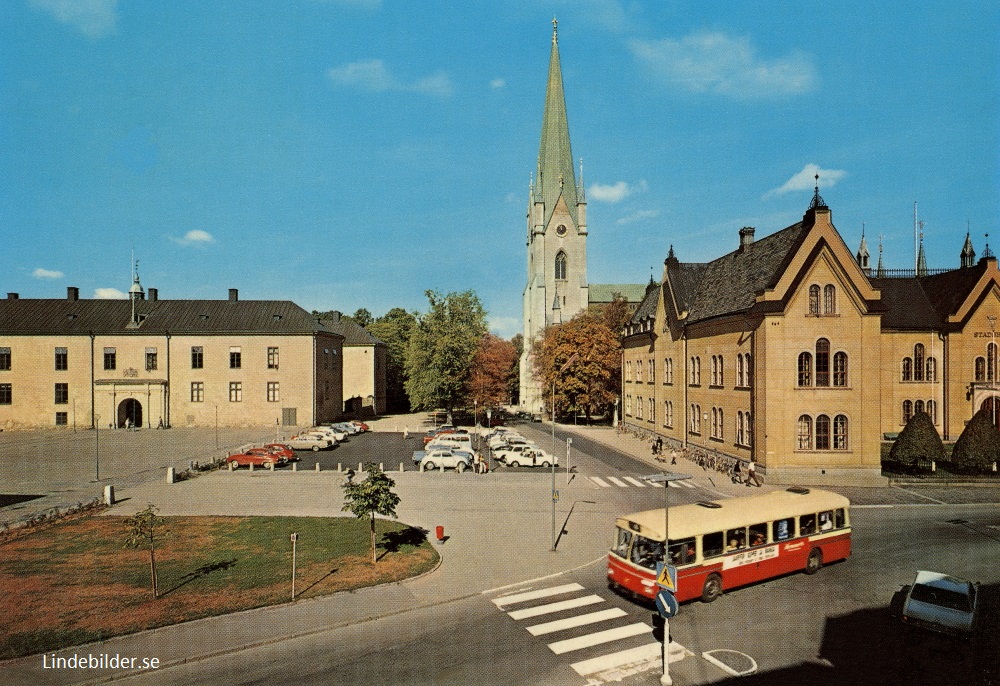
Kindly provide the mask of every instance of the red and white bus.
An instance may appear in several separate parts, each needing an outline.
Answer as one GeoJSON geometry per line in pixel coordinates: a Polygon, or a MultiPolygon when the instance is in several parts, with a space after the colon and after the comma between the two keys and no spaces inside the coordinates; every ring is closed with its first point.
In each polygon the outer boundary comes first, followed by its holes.
{"type": "MultiPolygon", "coordinates": [[[[727,590],[801,570],[811,575],[819,570],[823,564],[848,558],[851,553],[850,501],[841,495],[823,490],[793,487],[755,496],[697,503],[670,507],[668,521],[670,539],[668,549],[670,561],[677,569],[676,599],[681,602],[699,597],[705,602],[712,602],[727,590]]],[[[656,581],[656,563],[662,561],[665,520],[663,508],[618,517],[616,521],[615,541],[608,557],[608,585],[652,601],[659,590],[656,581]]]]}

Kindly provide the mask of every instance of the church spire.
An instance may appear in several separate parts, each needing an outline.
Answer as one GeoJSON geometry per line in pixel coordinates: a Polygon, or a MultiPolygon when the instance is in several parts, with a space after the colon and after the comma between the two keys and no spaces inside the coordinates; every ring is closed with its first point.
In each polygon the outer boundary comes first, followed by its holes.
{"type": "Polygon", "coordinates": [[[972,245],[968,229],[964,245],[960,255],[961,261],[961,267],[965,268],[973,266],[975,263],[975,258],[976,254],[972,245]]]}
{"type": "Polygon", "coordinates": [[[863,230],[860,245],[856,256],[856,260],[858,264],[865,273],[869,275],[870,269],[869,264],[870,256],[867,245],[865,235],[865,227],[863,222],[863,230]]]}
{"type": "Polygon", "coordinates": [[[553,31],[538,163],[538,177],[536,181],[536,200],[544,203],[546,225],[551,215],[561,194],[574,221],[579,221],[577,214],[578,199],[573,157],[571,149],[558,46],[557,20],[553,19],[553,31]]]}

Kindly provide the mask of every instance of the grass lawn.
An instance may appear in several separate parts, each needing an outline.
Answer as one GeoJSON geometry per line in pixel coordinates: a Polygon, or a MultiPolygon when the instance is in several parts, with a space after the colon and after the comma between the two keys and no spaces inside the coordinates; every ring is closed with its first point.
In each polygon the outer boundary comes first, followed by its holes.
{"type": "Polygon", "coordinates": [[[371,564],[369,521],[352,518],[276,517],[164,517],[168,534],[156,544],[159,599],[152,597],[148,550],[123,549],[124,517],[92,516],[73,520],[0,544],[0,613],[0,659],[28,655],[179,622],[289,601],[291,589],[291,532],[298,532],[296,598],[306,598],[409,578],[433,568],[439,556],[420,531],[393,521],[377,520],[379,562],[371,564]]]}

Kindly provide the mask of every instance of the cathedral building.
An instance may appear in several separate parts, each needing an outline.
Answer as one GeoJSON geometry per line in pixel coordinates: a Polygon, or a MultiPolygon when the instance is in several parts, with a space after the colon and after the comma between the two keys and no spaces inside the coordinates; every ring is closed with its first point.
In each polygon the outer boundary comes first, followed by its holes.
{"type": "Polygon", "coordinates": [[[984,406],[1000,412],[1000,374],[995,336],[1000,309],[1000,273],[989,247],[977,263],[968,235],[956,269],[928,270],[924,260],[906,272],[884,270],[881,257],[873,270],[864,237],[856,255],[846,246],[818,189],[801,221],[760,239],[752,226],[739,229],[736,249],[707,263],[682,262],[672,246],[664,263],[662,285],[651,290],[628,324],[624,336],[622,407],[624,423],[650,436],[662,436],[674,445],[755,461],[773,483],[873,485],[885,482],[881,474],[882,442],[894,438],[916,412],[926,412],[945,441],[956,441],[973,414],[984,406]]]}

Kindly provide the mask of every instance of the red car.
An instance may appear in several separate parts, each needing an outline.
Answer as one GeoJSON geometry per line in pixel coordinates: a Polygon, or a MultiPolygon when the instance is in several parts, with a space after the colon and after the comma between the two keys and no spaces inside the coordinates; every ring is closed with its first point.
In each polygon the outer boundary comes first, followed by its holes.
{"type": "Polygon", "coordinates": [[[276,443],[274,444],[268,444],[263,447],[268,450],[273,454],[284,457],[287,462],[299,461],[299,458],[294,450],[289,446],[285,444],[276,443]]]}
{"type": "Polygon", "coordinates": [[[264,467],[271,465],[281,465],[287,462],[286,458],[272,453],[267,448],[252,448],[243,453],[231,455],[227,458],[227,465],[233,463],[235,464],[237,468],[245,466],[264,467]]]}
{"type": "Polygon", "coordinates": [[[349,422],[360,428],[362,432],[366,432],[370,430],[369,425],[360,421],[354,420],[349,422]]]}

